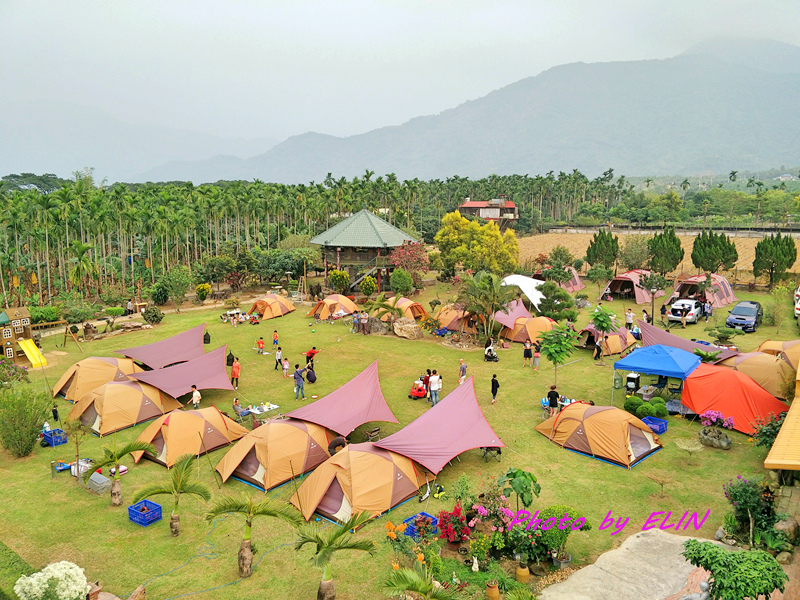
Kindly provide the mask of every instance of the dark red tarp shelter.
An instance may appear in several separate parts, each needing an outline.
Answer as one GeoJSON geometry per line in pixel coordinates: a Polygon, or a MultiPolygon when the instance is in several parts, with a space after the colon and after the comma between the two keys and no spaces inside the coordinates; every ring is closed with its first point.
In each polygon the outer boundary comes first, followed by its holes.
{"type": "Polygon", "coordinates": [[[643,346],[660,345],[668,346],[681,349],[693,354],[695,349],[699,349],[705,352],[721,351],[716,360],[724,360],[732,356],[736,356],[740,352],[733,350],[725,349],[690,341],[639,320],[638,323],[642,344],[643,346]]]}
{"type": "Polygon", "coordinates": [[[376,360],[359,374],[342,386],[314,402],[289,413],[285,416],[317,424],[343,435],[347,435],[364,423],[375,421],[399,423],[389,408],[381,390],[378,372],[378,361],[376,360]]]}
{"type": "Polygon", "coordinates": [[[434,473],[438,473],[453,458],[468,450],[481,447],[506,447],[488,423],[477,402],[472,376],[436,405],[398,432],[374,443],[374,445],[397,453],[412,459],[434,473]]]}
{"type": "Polygon", "coordinates": [[[191,386],[196,385],[198,389],[212,389],[233,390],[226,370],[225,357],[227,346],[223,346],[202,356],[177,365],[165,368],[131,375],[131,377],[149,384],[175,398],[191,392],[191,386]]]}
{"type": "Polygon", "coordinates": [[[203,339],[205,324],[201,324],[184,332],[160,341],[136,347],[114,351],[146,365],[153,369],[160,369],[166,366],[187,361],[204,356],[203,339]]]}
{"type": "Polygon", "coordinates": [[[495,321],[513,330],[515,325],[516,319],[521,318],[531,318],[532,316],[526,308],[521,300],[515,300],[508,304],[508,313],[501,311],[495,312],[495,321]]]}

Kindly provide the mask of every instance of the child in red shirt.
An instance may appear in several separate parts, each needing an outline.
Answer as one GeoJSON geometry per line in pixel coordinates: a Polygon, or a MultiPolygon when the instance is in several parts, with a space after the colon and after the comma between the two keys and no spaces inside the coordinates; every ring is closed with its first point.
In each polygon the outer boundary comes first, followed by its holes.
{"type": "Polygon", "coordinates": [[[264,351],[264,342],[263,337],[260,337],[257,342],[257,350],[258,348],[257,354],[262,355],[263,355],[264,351]]]}

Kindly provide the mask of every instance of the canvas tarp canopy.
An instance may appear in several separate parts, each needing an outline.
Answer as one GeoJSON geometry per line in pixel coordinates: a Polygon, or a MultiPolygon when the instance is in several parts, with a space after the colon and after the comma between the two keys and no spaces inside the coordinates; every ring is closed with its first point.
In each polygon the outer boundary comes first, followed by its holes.
{"type": "Polygon", "coordinates": [[[710,352],[719,351],[718,360],[722,360],[738,354],[738,351],[690,341],[639,320],[638,325],[643,346],[662,345],[680,349],[693,354],[696,348],[705,352],[710,352]]]}
{"type": "Polygon", "coordinates": [[[378,361],[376,360],[347,383],[315,402],[287,413],[288,417],[317,424],[343,435],[347,435],[364,423],[376,421],[399,423],[388,406],[381,390],[378,372],[378,361]]]}
{"type": "Polygon", "coordinates": [[[525,306],[522,300],[515,300],[507,305],[508,312],[499,311],[495,313],[494,320],[509,329],[513,330],[516,320],[520,318],[532,318],[532,316],[525,306]]]}
{"type": "Polygon", "coordinates": [[[231,477],[235,477],[261,488],[268,490],[314,469],[328,458],[328,443],[338,435],[314,423],[289,418],[287,419],[271,419],[247,434],[230,449],[216,467],[224,483],[231,477]]]}
{"type": "Polygon", "coordinates": [[[332,294],[319,301],[306,316],[316,316],[320,319],[327,319],[333,316],[338,316],[349,315],[359,310],[356,304],[344,295],[336,294],[332,294]]]}
{"type": "Polygon", "coordinates": [[[315,512],[327,518],[341,522],[346,521],[354,514],[368,512],[377,517],[417,493],[418,489],[426,483],[426,472],[406,456],[379,448],[370,442],[348,445],[315,469],[305,480],[291,499],[291,503],[300,510],[306,520],[310,520],[315,512]]]}
{"type": "Polygon", "coordinates": [[[700,365],[700,358],[696,355],[674,347],[659,345],[654,345],[635,349],[627,356],[617,361],[614,366],[614,370],[622,370],[653,375],[660,375],[684,380],[700,365]]]}
{"type": "Polygon", "coordinates": [[[504,447],[503,443],[486,420],[478,404],[474,389],[472,376],[442,400],[400,431],[376,442],[376,446],[401,454],[410,458],[432,472],[437,474],[451,460],[463,452],[480,447],[504,447]]]}
{"type": "Polygon", "coordinates": [[[160,416],[173,410],[181,408],[181,403],[163,394],[156,388],[138,381],[114,381],[100,386],[81,397],[72,408],[67,418],[69,420],[80,420],[82,424],[91,427],[96,434],[103,436],[160,416]]]}
{"type": "Polygon", "coordinates": [[[198,389],[212,389],[233,390],[225,366],[225,356],[226,346],[221,347],[198,358],[173,366],[162,369],[135,374],[130,377],[149,384],[175,398],[191,392],[191,386],[196,385],[198,389]]]}
{"type": "Polygon", "coordinates": [[[571,279],[565,282],[561,282],[559,285],[566,290],[571,293],[579,291],[585,288],[585,285],[582,281],[575,268],[571,266],[567,266],[566,269],[572,275],[571,279]]]}
{"type": "Polygon", "coordinates": [[[513,328],[505,327],[502,329],[499,335],[514,342],[524,343],[528,338],[532,341],[539,339],[542,333],[552,330],[553,326],[555,325],[555,321],[547,317],[539,316],[540,317],[520,318],[516,320],[513,328]]]}
{"type": "Polygon", "coordinates": [[[187,411],[175,410],[157,419],[141,432],[137,440],[153,444],[157,452],[156,456],[140,452],[131,453],[137,464],[143,456],[167,467],[172,467],[179,457],[186,454],[198,456],[231,443],[245,436],[249,430],[225,416],[215,407],[187,411]]]}
{"type": "Polygon", "coordinates": [[[53,388],[53,396],[62,395],[71,402],[75,402],[87,393],[100,386],[113,381],[129,381],[132,374],[143,372],[142,368],[129,358],[93,357],[89,357],[78,362],[68,368],[53,388]]]}
{"type": "Polygon", "coordinates": [[[194,359],[204,355],[203,338],[205,323],[184,332],[163,340],[140,346],[116,351],[115,352],[133,359],[153,369],[159,369],[166,366],[194,359]]]}
{"type": "Polygon", "coordinates": [[[256,314],[261,315],[262,320],[266,320],[282,316],[296,310],[294,305],[286,298],[280,295],[271,293],[255,301],[248,312],[250,314],[256,314]]]}
{"type": "Polygon", "coordinates": [[[477,321],[476,317],[465,311],[455,309],[452,304],[441,306],[434,316],[440,322],[442,327],[452,331],[461,331],[471,333],[477,333],[477,329],[476,325],[477,321]]]}
{"type": "Polygon", "coordinates": [[[756,349],[760,352],[764,352],[782,357],[785,360],[797,371],[800,366],[800,340],[780,341],[766,340],[756,349]]]}
{"type": "Polygon", "coordinates": [[[785,385],[787,381],[794,380],[796,373],[788,362],[781,357],[763,352],[752,352],[750,353],[743,353],[715,363],[720,366],[734,369],[747,375],[771,395],[777,398],[785,398],[785,385]]]}
{"type": "Polygon", "coordinates": [[[717,410],[726,417],[734,417],[733,429],[750,435],[755,432],[754,424],[758,418],[766,419],[770,413],[777,415],[787,410],[787,406],[767,392],[744,373],[715,365],[702,364],[685,380],[681,398],[682,404],[699,415],[709,410],[717,410]]]}
{"type": "MultiPolygon", "coordinates": [[[[615,276],[608,285],[603,295],[610,294],[630,293],[634,299],[636,304],[645,304],[652,302],[652,296],[650,290],[641,288],[638,284],[642,278],[650,275],[650,271],[642,269],[635,269],[615,276]]],[[[655,297],[659,297],[664,295],[664,291],[660,290],[656,292],[655,297]]]]}
{"type": "MultiPolygon", "coordinates": [[[[725,277],[717,274],[710,274],[712,285],[707,288],[702,295],[703,299],[710,301],[714,309],[721,308],[729,304],[738,300],[733,291],[732,287],[725,277]]],[[[700,297],[698,285],[706,283],[706,275],[702,274],[690,277],[682,281],[676,283],[673,291],[666,303],[670,304],[678,298],[700,297]]]]}
{"type": "Polygon", "coordinates": [[[609,336],[607,347],[603,351],[603,355],[619,354],[631,346],[636,344],[636,340],[630,331],[620,324],[615,324],[612,330],[605,334],[597,331],[594,325],[591,323],[580,330],[577,345],[583,347],[590,347],[593,349],[594,342],[605,335],[609,336]]]}
{"type": "Polygon", "coordinates": [[[544,295],[537,289],[545,282],[533,278],[518,274],[512,274],[503,278],[501,286],[517,286],[521,291],[529,300],[534,307],[538,309],[539,303],[544,299],[544,295]]]}
{"type": "MultiPolygon", "coordinates": [[[[400,297],[395,299],[389,299],[388,303],[395,306],[403,311],[403,318],[416,319],[427,316],[428,314],[422,306],[422,305],[407,298],[403,297],[400,297]]],[[[387,311],[380,318],[381,321],[386,321],[390,320],[391,316],[387,311]]],[[[372,316],[377,316],[378,313],[383,312],[382,309],[377,309],[372,312],[372,316]]]]}
{"type": "Polygon", "coordinates": [[[629,468],[661,448],[659,439],[646,424],[626,411],[611,406],[594,406],[579,402],[567,405],[561,412],[539,424],[535,429],[553,442],[567,449],[621,466],[629,468]]]}

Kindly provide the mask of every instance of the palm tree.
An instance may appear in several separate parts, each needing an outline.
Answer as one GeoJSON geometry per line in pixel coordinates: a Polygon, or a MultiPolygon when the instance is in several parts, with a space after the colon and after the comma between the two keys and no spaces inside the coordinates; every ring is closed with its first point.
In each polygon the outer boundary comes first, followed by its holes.
{"type": "Polygon", "coordinates": [[[136,503],[146,498],[158,495],[173,495],[174,505],[170,519],[170,530],[173,536],[178,536],[180,532],[180,517],[177,511],[181,495],[193,496],[207,503],[211,498],[211,491],[207,486],[199,481],[192,481],[191,474],[193,455],[187,454],[178,458],[176,462],[170,471],[170,477],[168,481],[151,483],[138,490],[132,500],[136,503]]]}
{"type": "Polygon", "coordinates": [[[684,179],[681,183],[680,186],[681,188],[684,192],[684,200],[685,198],[686,192],[690,186],[690,183],[688,179],[684,179]]]}
{"type": "Polygon", "coordinates": [[[456,600],[460,596],[442,587],[435,587],[432,573],[424,562],[415,561],[413,568],[404,568],[392,571],[388,579],[382,586],[390,597],[399,596],[404,597],[406,593],[413,592],[423,600],[456,600]]]}
{"type": "Polygon", "coordinates": [[[653,179],[648,177],[644,181],[646,188],[649,188],[652,183],[653,183],[653,179]]]}
{"type": "Polygon", "coordinates": [[[736,182],[738,173],[738,171],[734,170],[732,170],[729,175],[729,180],[732,182],[736,182]]]}
{"type": "Polygon", "coordinates": [[[353,516],[347,521],[330,529],[325,530],[315,523],[304,523],[298,529],[298,538],[295,544],[295,550],[299,550],[307,544],[315,545],[315,554],[310,558],[312,565],[323,570],[322,577],[318,590],[317,600],[335,600],[335,592],[330,562],[336,552],[344,550],[354,550],[367,552],[372,556],[376,550],[375,543],[369,540],[357,541],[353,540],[353,534],[349,532],[358,528],[373,518],[367,511],[353,516]]]}
{"type": "Polygon", "coordinates": [[[113,478],[111,490],[111,502],[112,506],[122,506],[121,481],[120,465],[124,457],[138,451],[149,452],[153,454],[157,453],[155,448],[152,444],[136,440],[127,444],[121,448],[117,448],[116,439],[116,435],[114,438],[114,444],[112,448],[103,446],[104,458],[91,466],[93,467],[83,475],[85,483],[97,471],[106,467],[113,467],[113,478]]]}
{"type": "Polygon", "coordinates": [[[77,240],[73,240],[69,248],[70,253],[74,256],[69,260],[74,264],[69,272],[69,280],[74,286],[79,288],[82,298],[84,282],[88,279],[96,279],[99,271],[97,266],[91,259],[91,255],[86,253],[94,247],[91,245],[85,244],[77,240]]]}
{"type": "Polygon", "coordinates": [[[398,297],[387,299],[385,293],[381,293],[375,300],[368,302],[365,308],[376,318],[381,319],[388,314],[391,325],[396,320],[403,317],[405,313],[402,308],[397,306],[398,297]]]}
{"type": "Polygon", "coordinates": [[[507,312],[507,308],[510,303],[520,297],[522,291],[516,286],[503,286],[501,278],[493,273],[485,271],[480,271],[473,276],[467,275],[458,296],[457,302],[464,307],[464,310],[478,316],[482,316],[486,336],[491,336],[495,322],[495,314],[499,311],[507,312]]]}
{"type": "Polygon", "coordinates": [[[256,502],[253,496],[243,494],[241,498],[227,497],[219,499],[209,509],[205,516],[206,521],[212,521],[220,515],[235,513],[243,516],[245,520],[245,532],[238,554],[239,577],[249,577],[252,573],[253,554],[251,545],[252,523],[256,517],[271,517],[279,519],[298,527],[302,522],[302,518],[296,509],[288,504],[269,498],[256,502]]]}

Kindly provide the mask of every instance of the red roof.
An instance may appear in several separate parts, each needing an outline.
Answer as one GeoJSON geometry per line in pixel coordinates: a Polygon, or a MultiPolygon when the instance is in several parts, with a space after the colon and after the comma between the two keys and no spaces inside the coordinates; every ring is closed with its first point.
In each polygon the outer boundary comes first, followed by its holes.
{"type": "Polygon", "coordinates": [[[515,202],[506,199],[502,205],[498,202],[491,203],[487,201],[465,201],[459,208],[471,207],[474,208],[515,208],[515,202]]]}

